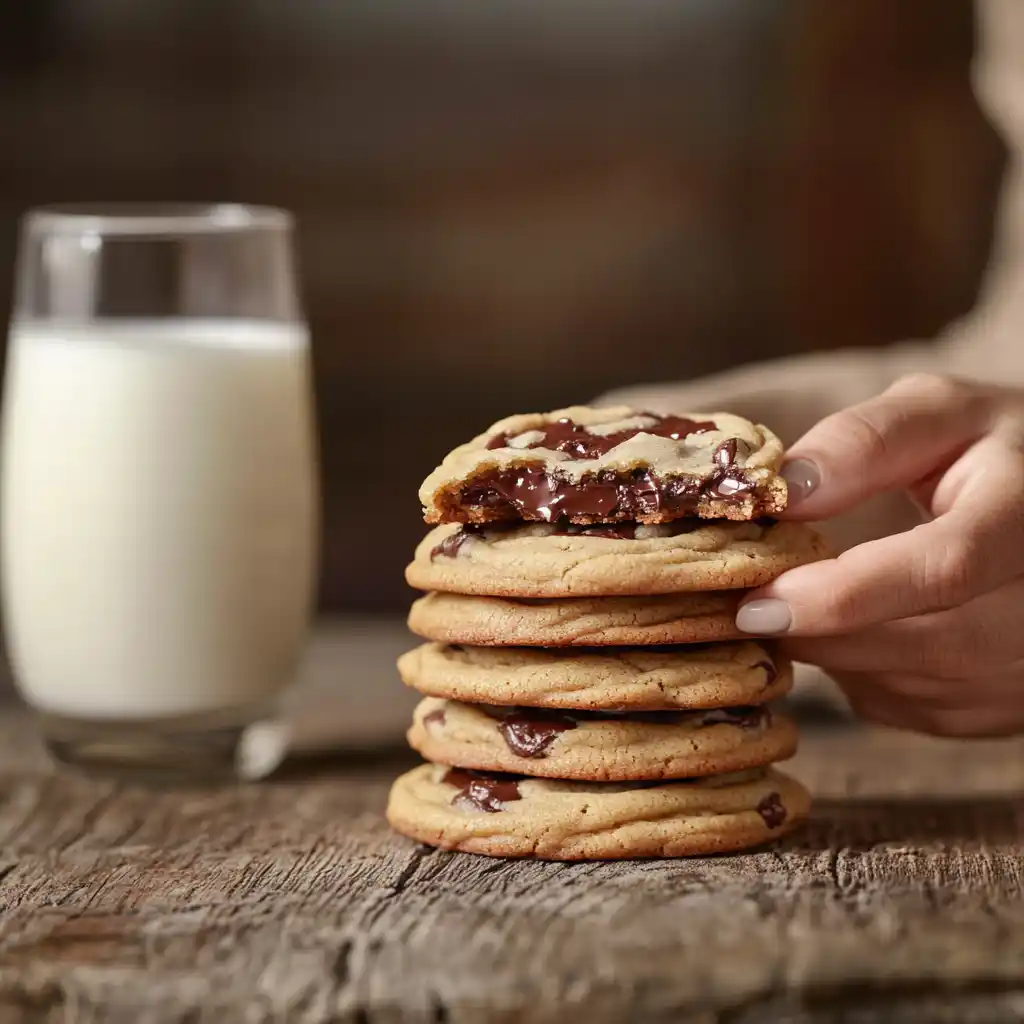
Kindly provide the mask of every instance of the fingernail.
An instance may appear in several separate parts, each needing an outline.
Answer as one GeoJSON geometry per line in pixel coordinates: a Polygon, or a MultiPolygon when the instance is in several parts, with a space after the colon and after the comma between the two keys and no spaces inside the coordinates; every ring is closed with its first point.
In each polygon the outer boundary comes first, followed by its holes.
{"type": "Polygon", "coordinates": [[[795,459],[784,464],[781,469],[781,476],[787,481],[788,493],[788,500],[787,507],[794,507],[812,494],[819,487],[821,480],[820,471],[814,462],[806,459],[795,459]]]}
{"type": "Polygon", "coordinates": [[[763,636],[775,635],[784,633],[789,629],[792,622],[792,614],[789,605],[784,601],[772,598],[752,600],[739,608],[736,617],[736,627],[744,633],[763,636]]]}

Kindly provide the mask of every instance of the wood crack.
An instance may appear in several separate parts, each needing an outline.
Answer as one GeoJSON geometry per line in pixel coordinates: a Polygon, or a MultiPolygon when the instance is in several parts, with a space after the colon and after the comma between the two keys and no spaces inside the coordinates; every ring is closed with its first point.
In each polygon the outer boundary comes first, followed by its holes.
{"type": "MultiPolygon", "coordinates": [[[[21,861],[15,860],[11,861],[11,862],[0,865],[0,884],[2,884],[7,878],[19,865],[21,861]]],[[[6,905],[4,901],[0,900],[0,908],[6,905]]]]}
{"type": "Polygon", "coordinates": [[[418,845],[411,853],[409,862],[403,867],[394,881],[390,886],[395,896],[405,891],[422,864],[436,852],[433,848],[423,845],[418,845]]]}

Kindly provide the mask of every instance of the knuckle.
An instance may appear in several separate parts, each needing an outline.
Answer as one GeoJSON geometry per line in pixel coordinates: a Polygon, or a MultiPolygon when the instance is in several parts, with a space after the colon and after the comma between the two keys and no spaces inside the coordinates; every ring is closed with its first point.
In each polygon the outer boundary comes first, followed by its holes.
{"type": "Polygon", "coordinates": [[[855,586],[835,585],[821,592],[814,611],[816,621],[830,631],[846,632],[858,626],[866,611],[860,590],[855,586]]]}
{"type": "Polygon", "coordinates": [[[845,445],[856,449],[869,464],[884,460],[889,454],[890,444],[886,427],[877,421],[868,410],[855,407],[847,410],[841,430],[845,436],[845,445]]]}
{"type": "Polygon", "coordinates": [[[977,543],[967,535],[959,538],[950,540],[927,551],[923,558],[917,579],[909,581],[924,597],[926,608],[937,610],[953,608],[976,596],[981,569],[977,543]]]}
{"type": "Polygon", "coordinates": [[[917,371],[899,377],[887,390],[888,394],[903,397],[913,397],[938,402],[951,401],[965,397],[973,391],[971,385],[953,376],[924,371],[917,371]]]}

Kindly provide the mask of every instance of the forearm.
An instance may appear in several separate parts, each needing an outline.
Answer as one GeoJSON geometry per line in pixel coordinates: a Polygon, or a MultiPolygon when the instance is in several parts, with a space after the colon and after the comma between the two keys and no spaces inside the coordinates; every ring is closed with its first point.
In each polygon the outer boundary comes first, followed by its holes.
{"type": "Polygon", "coordinates": [[[901,376],[913,372],[946,372],[946,348],[932,343],[908,343],[888,349],[857,349],[798,356],[749,365],[695,380],[622,388],[601,397],[600,404],[622,403],[664,412],[707,411],[729,411],[769,425],[790,444],[825,416],[876,395],[901,376]]]}

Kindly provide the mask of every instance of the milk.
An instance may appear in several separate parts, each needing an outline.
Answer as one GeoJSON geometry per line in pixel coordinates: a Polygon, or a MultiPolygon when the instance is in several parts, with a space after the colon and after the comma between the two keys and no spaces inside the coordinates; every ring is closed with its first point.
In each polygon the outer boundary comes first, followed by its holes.
{"type": "Polygon", "coordinates": [[[195,714],[252,705],[276,694],[292,677],[307,624],[314,585],[316,502],[307,337],[301,326],[256,321],[100,321],[87,325],[13,324],[5,380],[0,498],[0,568],[8,648],[17,685],[30,704],[52,714],[83,719],[130,720],[195,714]]]}

